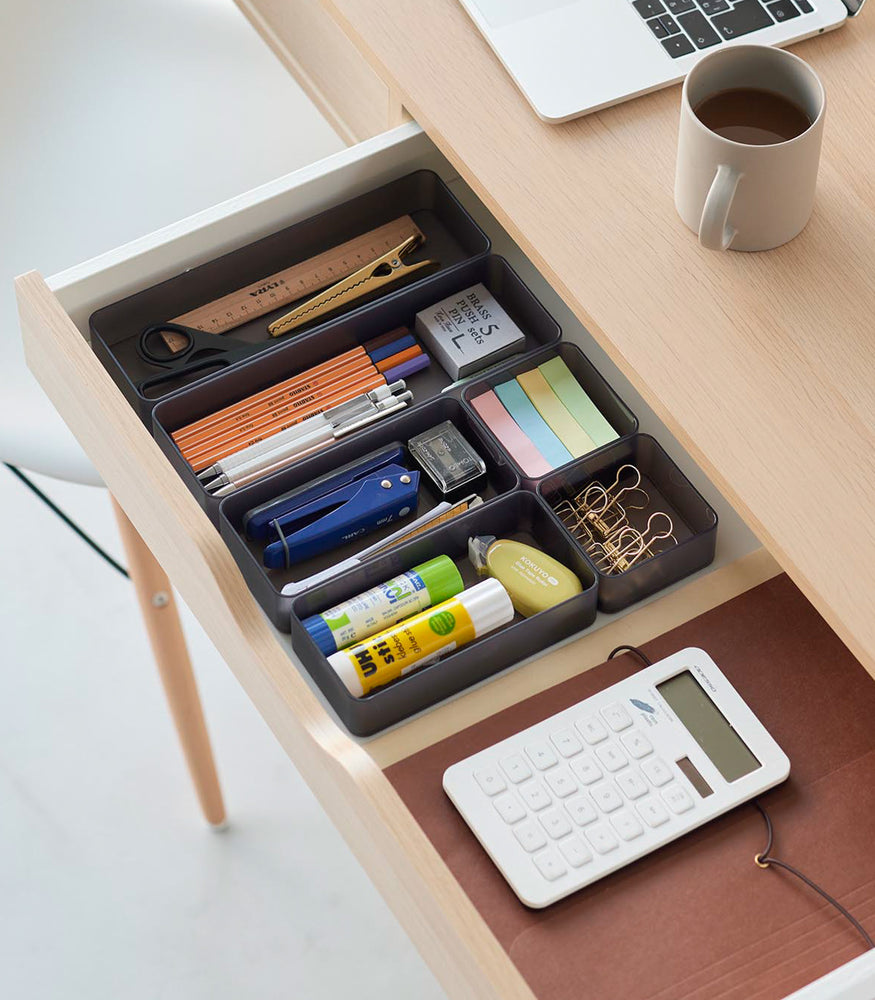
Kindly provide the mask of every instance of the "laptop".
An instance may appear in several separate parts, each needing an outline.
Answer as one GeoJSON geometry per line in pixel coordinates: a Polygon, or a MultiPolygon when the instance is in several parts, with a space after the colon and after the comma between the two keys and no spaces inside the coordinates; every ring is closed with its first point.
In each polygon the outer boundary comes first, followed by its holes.
{"type": "Polygon", "coordinates": [[[547,122],[561,122],[681,81],[699,58],[716,47],[740,42],[782,46],[838,27],[861,9],[863,0],[459,0],[540,117],[547,122]]]}

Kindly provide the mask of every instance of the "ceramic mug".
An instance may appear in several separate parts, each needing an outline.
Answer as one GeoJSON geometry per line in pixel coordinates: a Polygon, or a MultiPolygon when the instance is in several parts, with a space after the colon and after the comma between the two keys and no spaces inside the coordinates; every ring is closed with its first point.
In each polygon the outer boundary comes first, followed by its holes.
{"type": "Polygon", "coordinates": [[[704,56],[687,75],[682,91],[675,191],[675,204],[684,223],[699,235],[700,244],[707,249],[753,251],[771,249],[791,240],[803,230],[813,210],[826,103],[823,85],[814,70],[799,57],[780,49],[757,45],[730,45],[704,56]],[[694,109],[710,96],[737,88],[748,88],[780,94],[804,110],[812,124],[795,138],[766,145],[750,145],[728,139],[709,129],[697,116],[694,109]]]}

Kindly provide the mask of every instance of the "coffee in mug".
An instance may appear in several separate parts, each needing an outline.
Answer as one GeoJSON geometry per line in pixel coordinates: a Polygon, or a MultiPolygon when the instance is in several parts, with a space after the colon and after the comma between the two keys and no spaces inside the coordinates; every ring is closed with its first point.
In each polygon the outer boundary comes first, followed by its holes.
{"type": "Polygon", "coordinates": [[[708,96],[694,108],[695,115],[707,128],[719,135],[735,142],[752,145],[768,145],[791,140],[806,131],[813,124],[805,110],[797,104],[780,94],[752,88],[733,88],[708,96]]]}

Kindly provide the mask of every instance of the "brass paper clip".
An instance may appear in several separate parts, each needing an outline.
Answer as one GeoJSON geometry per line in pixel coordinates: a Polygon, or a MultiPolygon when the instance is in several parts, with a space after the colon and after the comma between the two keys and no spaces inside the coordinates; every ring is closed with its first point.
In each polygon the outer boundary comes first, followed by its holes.
{"type": "Polygon", "coordinates": [[[277,337],[292,331],[305,324],[328,315],[387,286],[404,281],[426,269],[433,270],[439,266],[439,261],[427,260],[407,265],[403,258],[423,242],[418,234],[414,234],[395,247],[358,270],[295,308],[270,324],[267,329],[271,336],[277,337]]]}

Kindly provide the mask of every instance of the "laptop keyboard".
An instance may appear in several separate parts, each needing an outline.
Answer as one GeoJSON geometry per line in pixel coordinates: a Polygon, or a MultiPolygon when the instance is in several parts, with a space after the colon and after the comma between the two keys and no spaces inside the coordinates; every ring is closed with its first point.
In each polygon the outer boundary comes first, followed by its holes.
{"type": "Polygon", "coordinates": [[[672,58],[678,58],[712,46],[812,12],[813,8],[809,0],[734,0],[632,0],[632,5],[645,21],[655,37],[672,58]]]}

